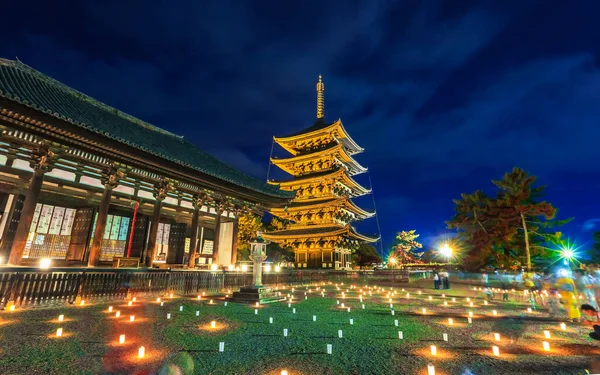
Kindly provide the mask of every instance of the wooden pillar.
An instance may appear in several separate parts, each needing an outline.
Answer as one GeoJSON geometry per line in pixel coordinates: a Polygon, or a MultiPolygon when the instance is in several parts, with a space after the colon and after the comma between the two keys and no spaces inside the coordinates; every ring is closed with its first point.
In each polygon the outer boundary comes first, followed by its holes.
{"type": "Polygon", "coordinates": [[[160,218],[160,213],[162,206],[162,199],[158,199],[158,197],[156,197],[150,229],[149,235],[148,246],[146,260],[146,264],[148,267],[152,267],[153,261],[155,256],[157,235],[160,218]]]}
{"type": "Polygon", "coordinates": [[[194,209],[192,220],[192,230],[190,242],[189,256],[188,263],[188,267],[194,268],[195,264],[195,258],[198,239],[199,229],[198,223],[199,221],[199,214],[200,208],[196,205],[194,209]]]}
{"type": "Polygon", "coordinates": [[[117,164],[112,164],[104,174],[101,181],[105,188],[100,202],[94,235],[92,244],[88,260],[88,267],[93,267],[97,266],[99,262],[108,213],[113,189],[118,186],[119,180],[124,177],[125,173],[117,164]]]}
{"type": "Polygon", "coordinates": [[[110,203],[111,196],[112,192],[112,188],[105,188],[99,205],[98,214],[95,227],[94,236],[88,260],[88,267],[93,267],[97,266],[99,261],[103,239],[110,203]]]}
{"type": "Polygon", "coordinates": [[[214,234],[213,253],[213,264],[216,264],[218,262],[219,244],[220,228],[221,220],[221,216],[223,212],[222,210],[218,209],[217,212],[216,217],[214,234]]]}
{"type": "Polygon", "coordinates": [[[160,218],[160,214],[163,200],[167,197],[168,192],[174,188],[173,181],[166,178],[154,185],[154,195],[155,201],[153,213],[148,242],[148,247],[146,253],[146,266],[152,267],[155,255],[157,235],[160,218]]]}
{"type": "Polygon", "coordinates": [[[25,197],[25,200],[11,249],[8,261],[8,265],[21,265],[23,253],[25,248],[36,206],[43,182],[44,175],[46,171],[44,168],[35,168],[25,197]]]}
{"type": "Polygon", "coordinates": [[[235,266],[237,259],[238,236],[239,227],[238,220],[236,219],[233,224],[233,236],[232,245],[231,264],[235,266]]]}

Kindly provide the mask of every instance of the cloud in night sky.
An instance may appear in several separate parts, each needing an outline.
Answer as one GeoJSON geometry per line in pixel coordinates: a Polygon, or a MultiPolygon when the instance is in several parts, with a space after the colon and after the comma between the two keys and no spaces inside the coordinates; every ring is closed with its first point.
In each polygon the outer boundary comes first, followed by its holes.
{"type": "MultiPolygon", "coordinates": [[[[576,216],[568,230],[576,237],[586,221],[598,216],[597,192],[600,187],[600,148],[596,147],[600,133],[600,71],[597,66],[599,33],[595,18],[600,4],[585,1],[581,5],[555,4],[549,8],[544,1],[351,1],[347,2],[305,1],[292,6],[286,2],[169,2],[96,2],[38,5],[39,14],[31,14],[26,24],[18,18],[7,19],[4,27],[12,32],[0,34],[0,57],[19,58],[25,63],[111,105],[181,135],[222,160],[259,178],[266,178],[272,136],[296,132],[312,124],[315,114],[315,84],[318,74],[324,74],[327,120],[341,118],[355,140],[367,150],[356,158],[369,167],[385,246],[390,246],[395,231],[417,229],[429,244],[448,234],[444,222],[452,213],[452,199],[479,188],[492,189],[491,181],[516,165],[524,168],[548,185],[548,199],[560,208],[561,217],[576,216]]],[[[374,219],[359,225],[365,233],[378,232],[374,219]]],[[[373,209],[372,197],[363,197],[358,202],[368,209],[373,209]]],[[[368,187],[368,176],[357,177],[368,187]]]]}

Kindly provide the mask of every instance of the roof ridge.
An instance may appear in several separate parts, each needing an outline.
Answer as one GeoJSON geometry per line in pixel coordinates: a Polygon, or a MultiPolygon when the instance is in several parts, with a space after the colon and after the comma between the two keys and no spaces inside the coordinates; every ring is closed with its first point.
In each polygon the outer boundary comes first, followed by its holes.
{"type": "Polygon", "coordinates": [[[0,58],[0,65],[10,66],[30,74],[34,75],[38,78],[53,86],[79,98],[85,100],[91,104],[107,112],[114,114],[145,128],[163,134],[171,136],[178,139],[184,139],[184,137],[173,133],[159,127],[151,124],[127,113],[121,111],[107,104],[95,99],[90,96],[75,89],[29,66],[18,59],[12,60],[0,58]]]}

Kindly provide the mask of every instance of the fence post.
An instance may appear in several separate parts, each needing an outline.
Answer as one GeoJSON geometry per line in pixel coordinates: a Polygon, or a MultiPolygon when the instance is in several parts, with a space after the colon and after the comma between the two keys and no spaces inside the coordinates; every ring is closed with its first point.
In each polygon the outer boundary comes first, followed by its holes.
{"type": "Polygon", "coordinates": [[[170,271],[167,271],[166,274],[166,278],[167,278],[166,282],[165,295],[169,295],[171,291],[170,290],[170,271]]]}
{"type": "Polygon", "coordinates": [[[75,289],[78,290],[76,294],[75,299],[72,303],[76,304],[74,305],[79,305],[81,302],[83,293],[83,289],[85,282],[86,272],[84,271],[80,273],[80,276],[77,281],[75,289]]]}
{"type": "Polygon", "coordinates": [[[9,289],[10,291],[10,296],[8,300],[5,305],[5,310],[9,311],[15,304],[18,293],[20,289],[20,285],[22,284],[22,279],[24,278],[24,274],[22,273],[15,273],[11,281],[9,289]]]}

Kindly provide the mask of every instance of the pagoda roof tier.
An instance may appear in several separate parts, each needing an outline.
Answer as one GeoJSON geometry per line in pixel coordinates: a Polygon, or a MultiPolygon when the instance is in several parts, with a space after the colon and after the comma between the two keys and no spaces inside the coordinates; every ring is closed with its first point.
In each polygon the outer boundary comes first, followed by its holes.
{"type": "Polygon", "coordinates": [[[304,150],[305,146],[310,140],[331,137],[343,145],[347,149],[349,154],[353,155],[364,151],[349,135],[345,129],[340,118],[332,123],[328,123],[322,118],[318,118],[312,126],[302,131],[283,137],[274,137],[274,141],[293,155],[298,155],[304,150]]]}
{"type": "Polygon", "coordinates": [[[319,209],[331,207],[341,207],[357,215],[360,219],[369,218],[375,215],[375,213],[364,210],[356,205],[352,200],[347,197],[338,197],[340,198],[335,198],[312,200],[293,202],[285,208],[273,208],[270,212],[276,216],[280,216],[287,212],[288,213],[298,211],[304,211],[314,209],[319,209]]]}
{"type": "MultiPolygon", "coordinates": [[[[294,170],[294,165],[313,162],[325,158],[332,158],[339,162],[338,164],[345,166],[350,174],[354,175],[366,172],[368,170],[361,165],[348,154],[343,144],[339,143],[340,144],[333,144],[330,146],[315,152],[283,159],[273,158],[270,159],[272,163],[289,174],[296,175],[309,175],[312,171],[300,173],[294,170]]],[[[325,170],[332,170],[329,168],[325,170]]],[[[321,172],[318,170],[314,172],[321,172]]]]}
{"type": "Polygon", "coordinates": [[[295,196],[292,192],[281,190],[274,186],[265,183],[227,165],[199,149],[182,137],[134,117],[92,98],[49,77],[18,61],[0,59],[0,97],[27,107],[73,125],[82,131],[91,132],[118,143],[123,147],[136,149],[142,155],[151,157],[191,169],[202,176],[209,176],[213,179],[230,184],[242,190],[248,190],[272,197],[290,199],[295,196]]]}
{"type": "Polygon", "coordinates": [[[311,238],[341,236],[362,241],[371,242],[377,241],[380,237],[371,237],[359,233],[350,225],[343,226],[337,225],[328,225],[324,226],[309,226],[302,228],[289,229],[266,233],[263,233],[263,238],[274,241],[278,241],[294,239],[300,239],[311,238]]]}
{"type": "Polygon", "coordinates": [[[287,181],[268,181],[269,184],[276,185],[284,189],[294,189],[294,187],[321,180],[328,180],[328,179],[343,183],[347,187],[352,190],[352,197],[358,197],[370,193],[372,189],[368,189],[359,184],[356,180],[349,176],[343,168],[339,168],[335,170],[328,170],[307,175],[299,176],[287,181]]]}

